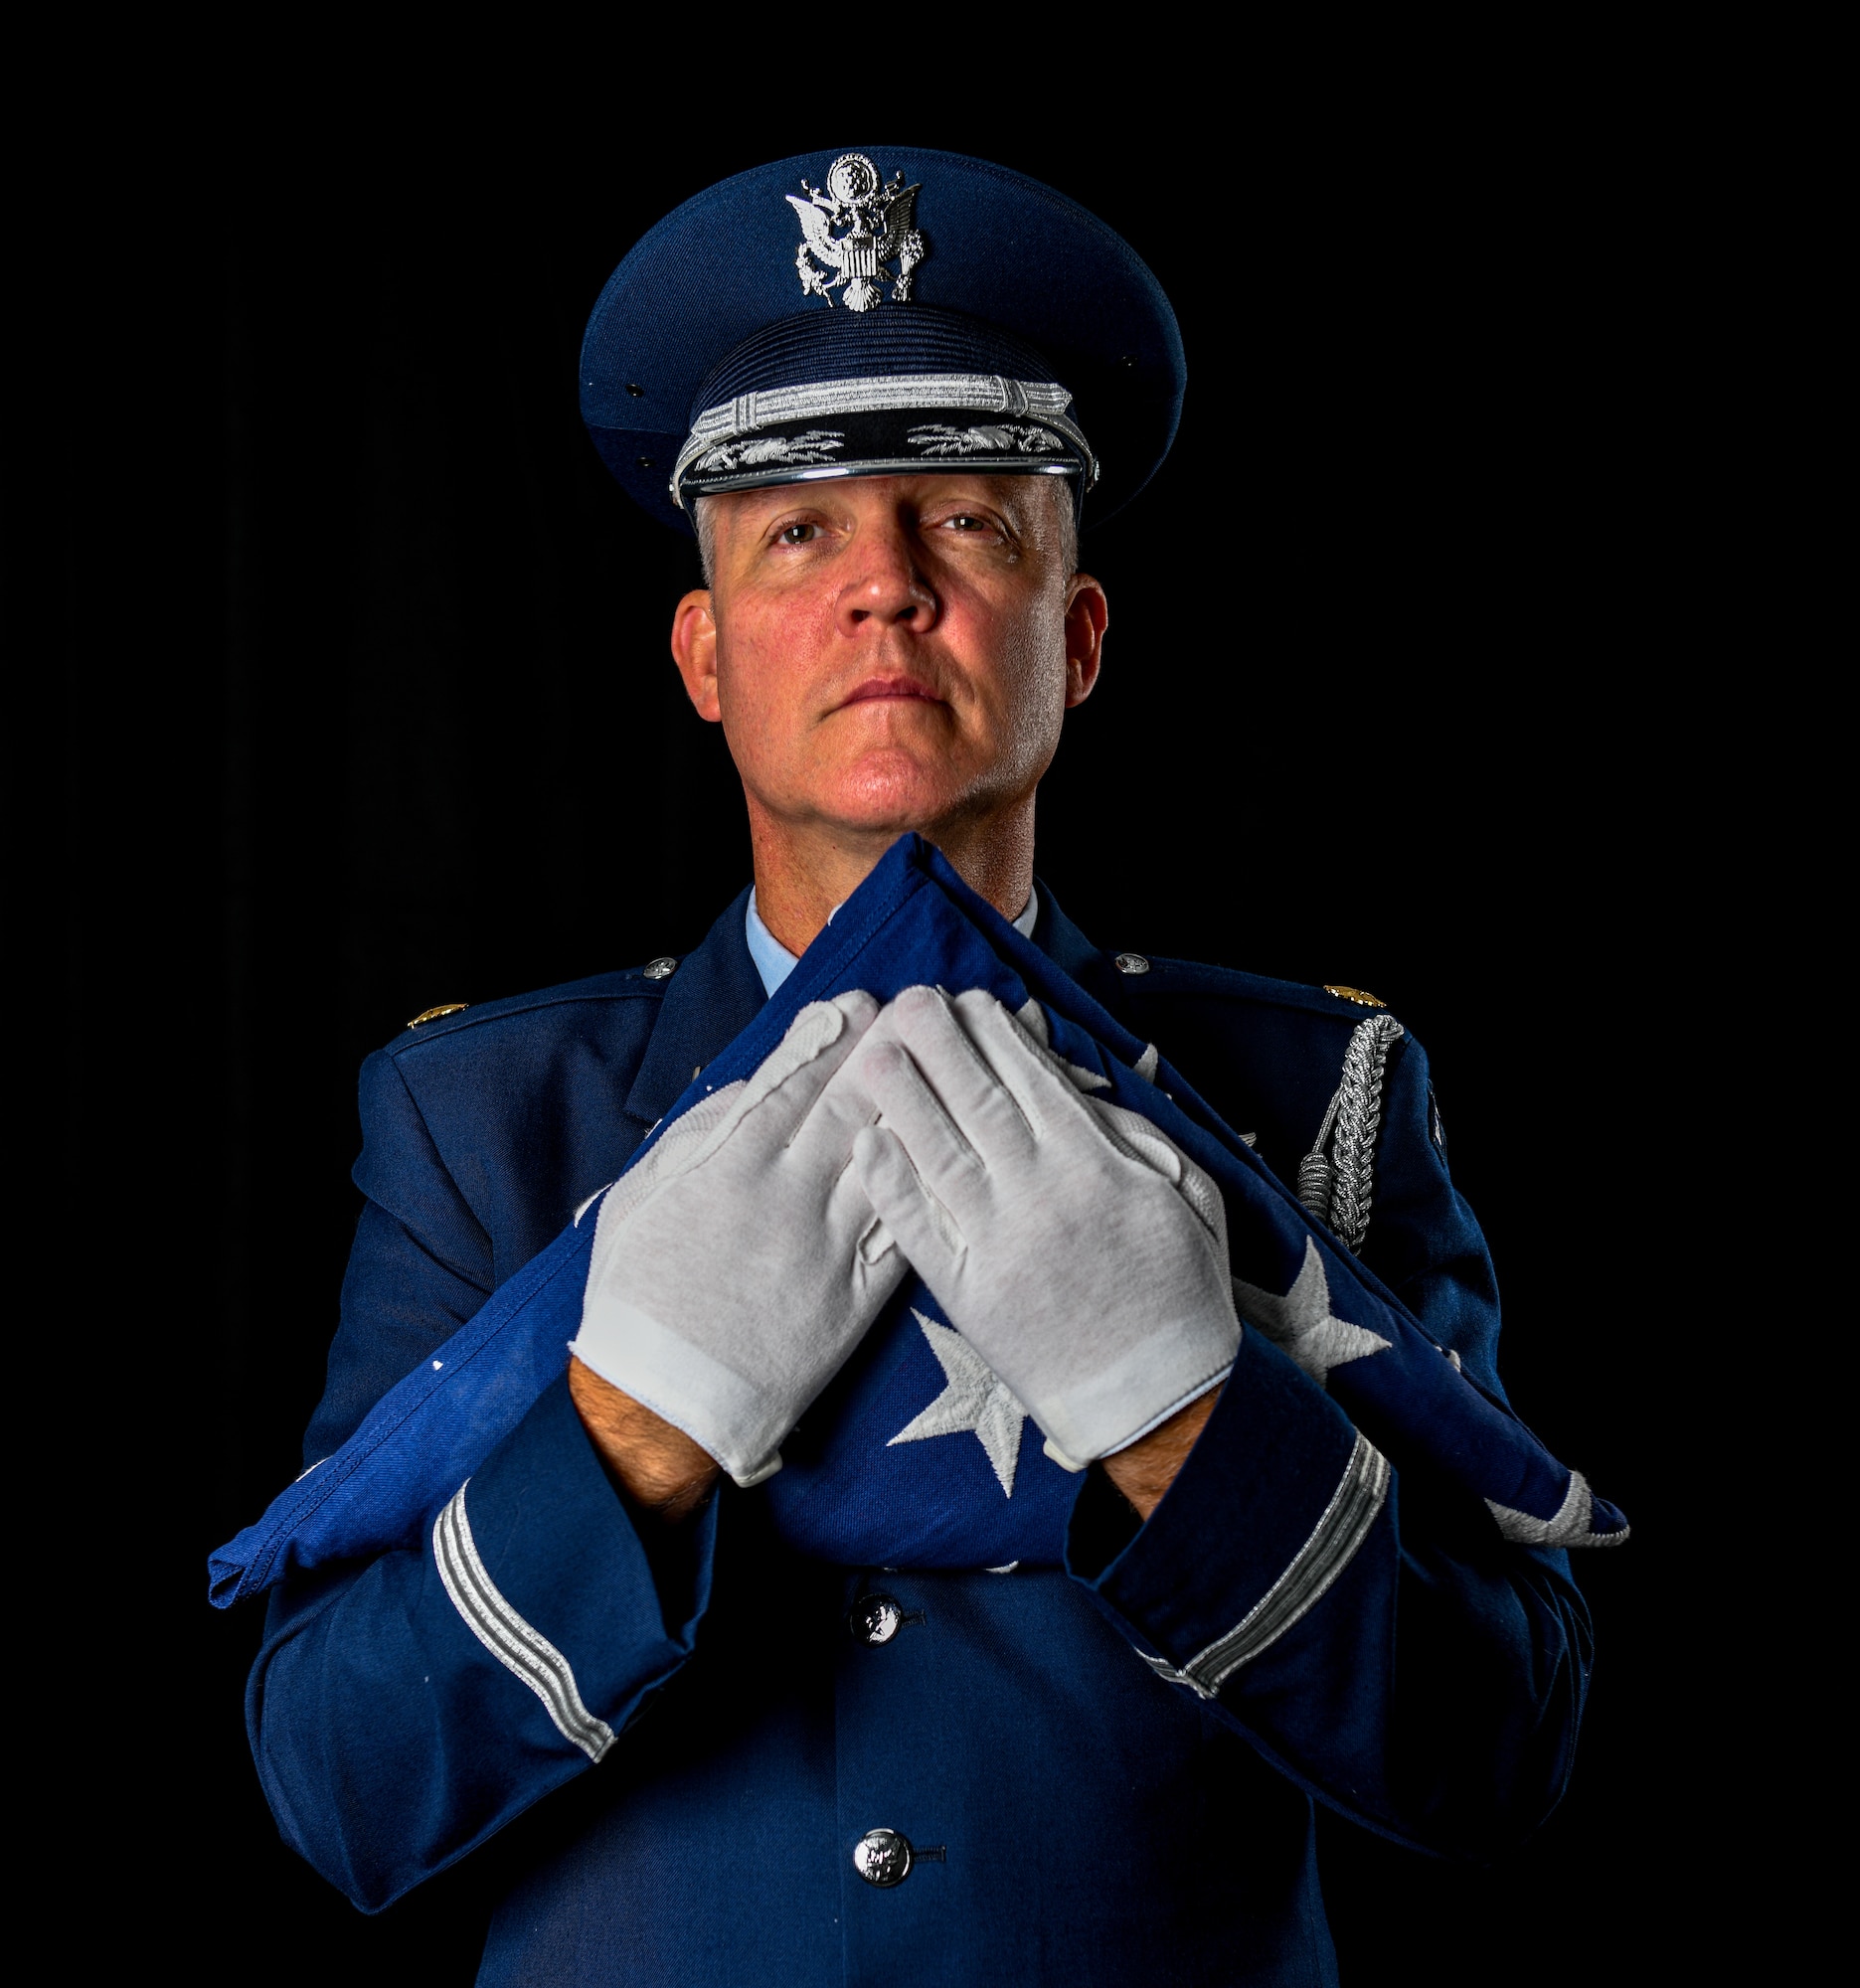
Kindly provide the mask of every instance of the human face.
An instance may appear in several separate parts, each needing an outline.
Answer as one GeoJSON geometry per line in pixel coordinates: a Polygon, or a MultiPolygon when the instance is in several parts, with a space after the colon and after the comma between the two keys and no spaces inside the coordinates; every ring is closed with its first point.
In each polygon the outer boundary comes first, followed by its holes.
{"type": "Polygon", "coordinates": [[[910,828],[932,834],[1025,804],[1054,755],[1065,711],[1091,693],[1106,611],[1097,582],[1067,570],[1061,507],[1072,501],[1059,479],[947,473],[779,486],[712,498],[713,586],[680,602],[672,649],[700,714],[723,725],[755,817],[887,839],[910,828]]]}

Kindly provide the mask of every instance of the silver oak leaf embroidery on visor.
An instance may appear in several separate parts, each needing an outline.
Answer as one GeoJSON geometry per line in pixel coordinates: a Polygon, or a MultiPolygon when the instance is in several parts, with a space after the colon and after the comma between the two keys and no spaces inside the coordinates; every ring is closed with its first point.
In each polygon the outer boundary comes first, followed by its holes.
{"type": "Polygon", "coordinates": [[[1058,452],[1062,446],[1059,438],[1045,428],[1009,423],[958,427],[941,424],[922,424],[909,430],[908,439],[927,455],[1022,454],[1058,452]]]}
{"type": "Polygon", "coordinates": [[[1012,1496],[1025,1411],[1019,1401],[958,1333],[912,1310],[946,1378],[944,1391],[892,1439],[887,1446],[948,1434],[975,1433],[1007,1498],[1012,1496]]]}
{"type": "Polygon", "coordinates": [[[1326,1385],[1329,1370],[1390,1348],[1392,1341],[1333,1315],[1322,1258],[1312,1238],[1306,1236],[1304,1259],[1290,1290],[1281,1296],[1248,1284],[1236,1277],[1232,1279],[1237,1309],[1320,1386],[1326,1385]]]}
{"type": "Polygon", "coordinates": [[[727,442],[709,451],[697,466],[699,474],[720,473],[746,467],[787,463],[812,464],[830,462],[834,452],[844,447],[844,432],[812,429],[791,437],[760,437],[727,442]]]}
{"type": "Polygon", "coordinates": [[[881,284],[890,279],[893,303],[910,302],[914,271],[929,252],[923,236],[915,229],[915,202],[922,185],[904,186],[902,172],[882,186],[877,166],[865,155],[849,154],[837,159],[828,172],[824,191],[800,181],[806,199],[785,195],[800,222],[804,238],[794,261],[804,295],[819,295],[831,308],[833,288],[842,288],[847,309],[861,313],[884,302],[881,284]],[[894,277],[889,265],[896,260],[900,268],[894,277]]]}

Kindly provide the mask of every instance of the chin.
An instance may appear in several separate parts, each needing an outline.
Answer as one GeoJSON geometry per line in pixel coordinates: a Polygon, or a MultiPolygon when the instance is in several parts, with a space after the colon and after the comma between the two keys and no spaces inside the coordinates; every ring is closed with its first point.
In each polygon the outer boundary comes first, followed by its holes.
{"type": "Polygon", "coordinates": [[[861,801],[843,801],[823,807],[820,811],[841,827],[860,833],[883,833],[893,837],[914,831],[927,833],[950,812],[947,805],[939,806],[927,802],[914,804],[866,799],[861,801]]]}
{"type": "Polygon", "coordinates": [[[926,778],[923,768],[913,768],[906,776],[898,769],[861,769],[860,773],[833,783],[831,790],[816,799],[822,813],[847,827],[866,832],[885,831],[895,835],[922,829],[947,816],[965,789],[948,779],[926,778]]]}
{"type": "Polygon", "coordinates": [[[895,826],[900,832],[942,815],[969,785],[955,766],[925,759],[907,750],[887,749],[860,754],[853,762],[830,770],[822,767],[814,798],[823,812],[846,823],[874,829],[895,826]]]}

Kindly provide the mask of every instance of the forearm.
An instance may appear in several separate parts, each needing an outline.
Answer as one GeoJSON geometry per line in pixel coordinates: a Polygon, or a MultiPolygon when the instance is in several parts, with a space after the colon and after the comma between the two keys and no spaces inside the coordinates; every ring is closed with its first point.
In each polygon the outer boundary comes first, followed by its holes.
{"type": "Polygon", "coordinates": [[[452,1861],[603,1754],[649,1693],[683,1665],[708,1598],[714,1523],[708,1515],[657,1541],[634,1523],[578,1423],[566,1387],[553,1388],[452,1500],[419,1550],[387,1554],[359,1571],[291,1579],[277,1592],[249,1695],[249,1725],[261,1778],[282,1832],[311,1864],[365,1909],[377,1909],[452,1861]]]}
{"type": "Polygon", "coordinates": [[[1529,1833],[1555,1803],[1567,1774],[1588,1676],[1588,1619],[1558,1557],[1507,1546],[1482,1510],[1456,1494],[1402,1484],[1323,1394],[1252,1333],[1233,1376],[1174,1482],[1143,1523],[1108,1483],[1087,1485],[1074,1518],[1068,1564],[1148,1660],[1314,1792],[1379,1829],[1436,1850],[1478,1857],[1529,1833]]]}

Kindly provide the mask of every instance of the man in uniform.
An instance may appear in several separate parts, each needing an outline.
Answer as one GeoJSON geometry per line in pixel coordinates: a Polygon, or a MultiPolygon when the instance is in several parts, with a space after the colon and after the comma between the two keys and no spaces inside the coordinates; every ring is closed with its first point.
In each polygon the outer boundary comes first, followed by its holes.
{"type": "Polygon", "coordinates": [[[792,159],[711,188],[638,244],[597,302],[584,347],[583,408],[602,457],[645,508],[698,532],[708,585],[679,602],[671,647],[695,710],[725,728],[750,809],[755,879],[693,953],[509,1000],[429,1011],[363,1068],[362,1215],[305,1466],[315,1468],[602,1192],[580,1331],[555,1380],[471,1471],[423,1543],[281,1578],[249,1700],[259,1774],[287,1840],[368,1911],[504,1834],[484,1982],[1326,1982],[1336,1973],[1313,1863],[1313,1797],[1386,1835],[1440,1853],[1482,1856],[1534,1829],[1566,1783],[1587,1680],[1588,1621],[1567,1570],[1581,1478],[1557,1518],[1511,1526],[1354,1428],[1326,1381],[1389,1343],[1335,1313],[1315,1244],[1290,1291],[1239,1286],[1245,1226],[1172,1142],[1090,1094],[1099,1079],[1050,1052],[1039,1016],[957,988],[808,1005],[751,1079],[706,1098],[702,1080],[906,833],[920,834],[975,899],[1192,1084],[1464,1376],[1497,1404],[1495,1287],[1482,1238],[1450,1182],[1421,1049],[1370,995],[1097,949],[1033,876],[1035,796],[1064,723],[1098,680],[1108,606],[1076,558],[1079,520],[1128,501],[1167,453],[1181,404],[1183,356],[1168,302],[1127,245],[1050,189],[968,158],[890,151],[792,159]],[[893,1302],[913,1266],[944,1315],[893,1302]]]}

